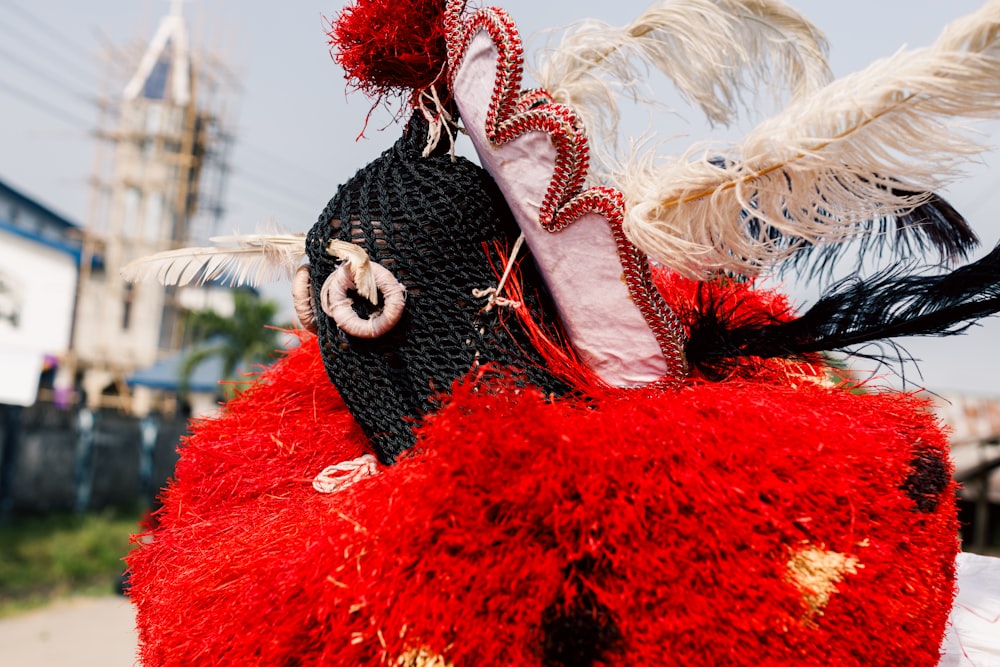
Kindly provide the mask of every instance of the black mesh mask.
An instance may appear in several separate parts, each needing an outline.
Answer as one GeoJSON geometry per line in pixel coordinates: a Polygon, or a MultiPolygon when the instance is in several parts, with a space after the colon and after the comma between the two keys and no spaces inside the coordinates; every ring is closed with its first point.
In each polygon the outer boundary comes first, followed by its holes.
{"type": "MultiPolygon", "coordinates": [[[[426,158],[421,155],[427,139],[427,124],[420,114],[413,115],[402,139],[340,187],[308,234],[307,243],[317,332],[326,371],[352,413],[368,435],[381,462],[390,463],[415,441],[413,418],[428,410],[432,394],[448,389],[455,379],[465,376],[477,364],[494,363],[518,373],[526,381],[550,393],[561,393],[565,388],[546,372],[513,314],[500,313],[501,307],[485,311],[486,299],[473,297],[473,290],[494,286],[504,262],[494,246],[511,247],[519,231],[491,176],[473,163],[440,150],[426,158]],[[320,288],[340,262],[325,251],[331,238],[361,246],[372,260],[387,268],[407,288],[406,303],[401,319],[391,330],[377,338],[356,338],[345,333],[319,307],[320,288]]],[[[548,300],[536,294],[542,284],[529,260],[520,262],[525,285],[535,289],[525,303],[538,323],[554,319],[548,300]]],[[[354,295],[354,310],[362,319],[379,307],[354,295]]]]}

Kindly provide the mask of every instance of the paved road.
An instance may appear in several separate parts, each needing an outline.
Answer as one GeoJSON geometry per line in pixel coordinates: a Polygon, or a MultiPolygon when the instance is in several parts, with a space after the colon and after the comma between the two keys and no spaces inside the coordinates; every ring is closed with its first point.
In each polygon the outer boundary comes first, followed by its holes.
{"type": "MultiPolygon", "coordinates": [[[[135,617],[133,609],[125,598],[114,596],[96,598],[77,598],[58,601],[45,608],[0,620],[0,667],[131,667],[135,665],[136,637],[134,629],[135,617]]],[[[1000,559],[961,553],[959,560],[959,592],[952,619],[954,623],[945,642],[946,653],[939,667],[1000,667],[1000,559]]]]}
{"type": "Polygon", "coordinates": [[[44,608],[0,620],[0,664],[4,667],[130,667],[135,664],[136,638],[134,627],[134,612],[126,598],[109,596],[97,598],[76,598],[58,601],[44,608]]]}

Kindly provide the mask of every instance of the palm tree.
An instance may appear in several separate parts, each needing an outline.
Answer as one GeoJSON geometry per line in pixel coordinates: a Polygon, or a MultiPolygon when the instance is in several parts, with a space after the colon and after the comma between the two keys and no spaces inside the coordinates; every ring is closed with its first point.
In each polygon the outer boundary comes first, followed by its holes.
{"type": "Polygon", "coordinates": [[[237,371],[259,364],[269,363],[275,350],[280,347],[280,328],[289,328],[290,324],[277,327],[274,321],[279,306],[273,301],[262,299],[251,291],[239,290],[233,293],[234,311],[231,317],[223,316],[211,309],[195,310],[188,313],[186,324],[190,342],[194,349],[183,360],[180,367],[180,385],[182,393],[186,393],[194,370],[207,359],[220,356],[223,365],[222,379],[226,380],[225,391],[228,399],[253,383],[237,375],[237,371]]]}

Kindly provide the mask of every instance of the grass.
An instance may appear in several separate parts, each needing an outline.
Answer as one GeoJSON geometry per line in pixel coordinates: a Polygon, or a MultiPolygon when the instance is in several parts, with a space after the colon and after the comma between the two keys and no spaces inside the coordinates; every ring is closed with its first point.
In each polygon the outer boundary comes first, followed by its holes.
{"type": "Polygon", "coordinates": [[[98,595],[114,593],[124,565],[122,559],[130,549],[130,536],[138,531],[140,512],[136,510],[108,510],[80,515],[64,514],[14,518],[0,527],[0,618],[42,605],[56,598],[72,595],[98,595]]]}

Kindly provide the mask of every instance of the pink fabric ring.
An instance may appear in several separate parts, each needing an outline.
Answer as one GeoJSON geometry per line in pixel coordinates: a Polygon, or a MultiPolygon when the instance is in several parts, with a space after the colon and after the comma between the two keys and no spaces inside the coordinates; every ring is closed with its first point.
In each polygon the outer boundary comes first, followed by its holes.
{"type": "Polygon", "coordinates": [[[353,300],[348,294],[349,290],[355,289],[354,281],[346,264],[342,264],[325,280],[320,293],[320,302],[322,310],[335,321],[338,327],[349,335],[360,338],[376,338],[388,331],[400,320],[403,311],[405,299],[405,288],[388,269],[375,262],[369,262],[369,268],[375,280],[376,285],[384,300],[384,305],[381,311],[374,313],[367,319],[362,318],[353,310],[353,300]]]}
{"type": "Polygon", "coordinates": [[[293,277],[292,284],[292,298],[294,311],[302,327],[313,333],[317,332],[316,318],[313,306],[313,292],[310,271],[310,266],[306,264],[298,267],[293,277]]]}

